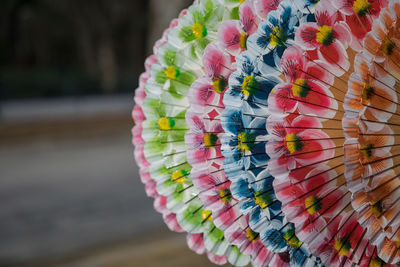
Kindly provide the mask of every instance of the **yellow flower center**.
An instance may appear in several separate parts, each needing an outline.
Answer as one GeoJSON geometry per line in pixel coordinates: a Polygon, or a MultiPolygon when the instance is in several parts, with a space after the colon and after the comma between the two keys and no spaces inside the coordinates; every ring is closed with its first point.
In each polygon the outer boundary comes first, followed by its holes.
{"type": "Polygon", "coordinates": [[[377,258],[372,259],[369,265],[369,267],[382,267],[386,266],[386,263],[382,260],[380,258],[376,257],[377,258]]]}
{"type": "Polygon", "coordinates": [[[271,33],[270,34],[270,44],[275,47],[277,46],[281,47],[282,45],[283,47],[287,40],[287,35],[285,31],[282,27],[277,26],[273,28],[271,33]]]}
{"type": "Polygon", "coordinates": [[[370,143],[366,144],[360,146],[360,150],[362,154],[365,159],[369,159],[371,158],[373,153],[372,152],[373,146],[374,148],[373,144],[368,144],[370,143]]]}
{"type": "Polygon", "coordinates": [[[302,78],[300,78],[296,80],[292,86],[292,94],[296,97],[306,97],[308,94],[310,90],[310,86],[307,84],[307,80],[302,78]]]}
{"type": "Polygon", "coordinates": [[[302,245],[302,243],[297,237],[295,234],[294,230],[289,230],[283,234],[285,235],[283,236],[286,241],[287,244],[291,247],[297,249],[302,245]]]}
{"type": "Polygon", "coordinates": [[[362,93],[362,96],[364,100],[370,100],[372,98],[374,91],[374,87],[372,87],[369,83],[365,83],[364,86],[362,93]]]}
{"type": "Polygon", "coordinates": [[[246,76],[243,80],[241,87],[241,91],[243,95],[247,98],[251,95],[254,94],[257,89],[257,82],[253,75],[249,76],[246,76]]]}
{"type": "Polygon", "coordinates": [[[369,1],[367,0],[356,0],[353,4],[353,9],[356,14],[360,16],[362,16],[366,15],[367,12],[371,5],[369,1]]]}
{"type": "Polygon", "coordinates": [[[178,171],[174,171],[172,174],[171,180],[178,183],[182,184],[186,182],[186,177],[188,174],[186,171],[182,170],[176,170],[178,171]]]}
{"type": "Polygon", "coordinates": [[[222,93],[224,90],[227,84],[228,83],[224,80],[226,79],[220,78],[215,78],[213,81],[213,90],[218,93],[222,93]]]}
{"type": "Polygon", "coordinates": [[[203,139],[204,145],[209,148],[211,148],[215,146],[218,139],[218,136],[212,133],[205,133],[203,139]]]}
{"type": "Polygon", "coordinates": [[[238,134],[238,145],[237,143],[238,150],[244,153],[250,152],[251,150],[254,146],[255,137],[251,134],[247,132],[242,132],[238,134]]]}
{"type": "Polygon", "coordinates": [[[385,54],[390,56],[393,52],[394,48],[395,50],[396,45],[393,40],[389,39],[390,38],[385,38],[385,39],[382,46],[383,51],[385,54]]]}
{"type": "Polygon", "coordinates": [[[248,36],[247,34],[242,32],[239,38],[239,45],[242,49],[246,49],[247,47],[246,41],[247,41],[248,36]]]}
{"type": "Polygon", "coordinates": [[[333,41],[334,39],[333,32],[332,28],[326,25],[324,25],[318,28],[318,32],[316,34],[316,41],[325,46],[329,46],[333,41]]]}
{"type": "Polygon", "coordinates": [[[165,68],[164,73],[167,78],[171,80],[175,80],[180,74],[180,69],[175,66],[169,66],[165,68]]]}
{"type": "Polygon", "coordinates": [[[220,189],[218,192],[218,194],[221,200],[224,204],[227,203],[228,203],[232,200],[230,190],[226,188],[224,189],[220,189]]]}
{"type": "Polygon", "coordinates": [[[346,255],[350,252],[351,246],[351,245],[348,239],[349,238],[344,237],[342,238],[338,238],[336,239],[334,244],[334,248],[340,256],[348,256],[346,255]]]}
{"type": "Polygon", "coordinates": [[[240,5],[241,4],[245,2],[247,0],[239,0],[240,5]]]}
{"type": "Polygon", "coordinates": [[[380,201],[373,201],[375,202],[371,202],[370,206],[371,210],[372,213],[378,216],[380,216],[382,213],[383,208],[382,206],[382,202],[380,201]]]}
{"type": "Polygon", "coordinates": [[[196,38],[200,39],[206,36],[207,34],[207,30],[205,26],[200,23],[196,23],[192,25],[192,31],[194,35],[196,38]]]}
{"type": "Polygon", "coordinates": [[[204,221],[208,221],[206,220],[211,221],[212,221],[212,212],[209,210],[203,210],[201,215],[203,220],[204,221]]]}
{"type": "Polygon", "coordinates": [[[264,209],[268,207],[271,203],[272,202],[272,198],[269,192],[265,192],[257,191],[254,195],[253,200],[260,208],[264,209]]]}
{"type": "Polygon", "coordinates": [[[253,242],[254,241],[259,240],[259,234],[255,232],[250,229],[248,229],[244,232],[246,232],[246,236],[248,240],[253,242]]]}
{"type": "Polygon", "coordinates": [[[290,153],[294,153],[302,150],[303,146],[303,143],[301,142],[301,138],[294,133],[290,134],[287,134],[285,138],[287,148],[290,153]]]}
{"type": "Polygon", "coordinates": [[[305,208],[308,213],[312,215],[316,213],[317,211],[321,209],[321,206],[320,199],[313,195],[308,197],[305,200],[305,208]]]}
{"type": "Polygon", "coordinates": [[[163,117],[158,120],[158,125],[160,130],[165,130],[163,131],[171,130],[175,125],[175,120],[173,118],[169,117],[163,117]]]}

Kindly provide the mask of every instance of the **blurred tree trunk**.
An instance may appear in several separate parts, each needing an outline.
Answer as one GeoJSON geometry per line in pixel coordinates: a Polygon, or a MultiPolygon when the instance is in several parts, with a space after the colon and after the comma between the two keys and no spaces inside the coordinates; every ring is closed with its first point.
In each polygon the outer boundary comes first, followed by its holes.
{"type": "Polygon", "coordinates": [[[85,67],[86,72],[93,77],[97,76],[98,73],[97,68],[97,63],[92,38],[93,40],[92,32],[88,23],[87,24],[82,16],[77,15],[77,12],[75,12],[74,20],[76,24],[76,33],[77,51],[82,62],[85,67]]]}
{"type": "Polygon", "coordinates": [[[115,90],[117,81],[117,72],[118,72],[115,54],[114,52],[113,43],[111,38],[105,38],[100,41],[98,49],[98,56],[99,68],[101,76],[101,85],[103,92],[107,93],[111,93],[115,90]]]}
{"type": "Polygon", "coordinates": [[[115,91],[118,77],[117,78],[118,69],[113,40],[113,34],[112,34],[115,22],[112,20],[112,16],[110,15],[112,6],[113,3],[108,1],[99,2],[95,5],[89,1],[84,1],[79,5],[72,1],[70,2],[70,9],[74,10],[75,16],[74,20],[78,29],[76,33],[77,35],[78,50],[89,74],[94,75],[98,75],[100,79],[100,87],[104,93],[111,93],[115,91]]]}
{"type": "Polygon", "coordinates": [[[170,21],[178,16],[181,10],[189,6],[194,0],[150,0],[149,3],[150,14],[149,15],[149,29],[147,41],[148,47],[148,52],[151,53],[154,42],[161,38],[162,33],[165,29],[169,27],[170,21]]]}

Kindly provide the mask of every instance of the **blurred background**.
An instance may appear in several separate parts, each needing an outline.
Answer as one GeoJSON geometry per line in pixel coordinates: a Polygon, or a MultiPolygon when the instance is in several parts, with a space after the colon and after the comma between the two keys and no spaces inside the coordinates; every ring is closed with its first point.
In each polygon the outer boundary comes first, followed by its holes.
{"type": "Polygon", "coordinates": [[[167,28],[171,19],[177,16],[180,10],[188,6],[192,0],[0,0],[0,266],[188,266],[210,266],[205,256],[198,256],[186,247],[185,235],[169,232],[160,215],[152,209],[152,200],[146,197],[133,157],[130,131],[133,126],[130,115],[133,104],[133,96],[145,57],[151,53],[152,44],[160,37],[163,29],[167,28]]]}

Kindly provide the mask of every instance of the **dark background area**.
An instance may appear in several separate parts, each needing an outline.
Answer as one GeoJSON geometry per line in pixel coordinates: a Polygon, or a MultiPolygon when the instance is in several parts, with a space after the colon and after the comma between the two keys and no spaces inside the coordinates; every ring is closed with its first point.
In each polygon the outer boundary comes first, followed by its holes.
{"type": "Polygon", "coordinates": [[[162,30],[168,27],[170,20],[178,15],[179,11],[190,4],[189,0],[0,0],[0,266],[207,266],[211,265],[205,256],[198,256],[187,248],[185,234],[171,233],[164,224],[161,215],[154,211],[152,200],[147,197],[134,160],[131,140],[133,96],[138,77],[144,70],[144,58],[151,53],[154,41],[161,37],[162,30]]]}
{"type": "Polygon", "coordinates": [[[143,62],[148,51],[146,34],[148,30],[149,1],[132,0],[87,0],[83,1],[73,0],[2,0],[0,4],[0,68],[0,95],[3,100],[19,98],[72,96],[81,95],[122,93],[131,92],[136,86],[139,73],[143,70],[143,62]]]}

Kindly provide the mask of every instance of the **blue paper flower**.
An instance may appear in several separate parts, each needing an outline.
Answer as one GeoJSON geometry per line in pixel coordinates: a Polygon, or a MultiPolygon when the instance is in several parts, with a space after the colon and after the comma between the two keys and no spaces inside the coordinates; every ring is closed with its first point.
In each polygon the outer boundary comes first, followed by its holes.
{"type": "Polygon", "coordinates": [[[314,16],[311,11],[315,5],[313,1],[291,0],[289,1],[284,1],[279,5],[278,9],[270,12],[265,20],[260,24],[257,32],[248,38],[247,43],[249,49],[257,52],[259,69],[262,73],[267,74],[275,73],[280,71],[280,63],[283,52],[290,46],[293,45],[296,27],[302,22],[315,20],[314,16]]]}
{"type": "Polygon", "coordinates": [[[248,50],[237,56],[237,71],[230,76],[229,87],[224,96],[224,103],[226,107],[221,117],[222,123],[225,133],[221,141],[222,145],[222,152],[225,157],[224,166],[225,172],[231,183],[231,191],[234,197],[238,199],[242,213],[250,216],[249,224],[254,231],[259,232],[263,244],[272,251],[286,255],[292,266],[300,266],[307,260],[316,261],[310,254],[306,246],[296,237],[294,225],[286,222],[281,209],[281,202],[277,200],[273,187],[273,178],[269,173],[267,167],[269,159],[265,151],[265,145],[268,139],[268,133],[266,129],[266,122],[268,115],[268,95],[275,86],[282,81],[275,75],[280,72],[280,59],[284,51],[293,44],[295,29],[301,21],[309,21],[314,19],[312,13],[315,3],[310,0],[285,0],[279,5],[278,9],[269,13],[265,21],[260,24],[257,32],[248,38],[247,44],[248,50]]]}

